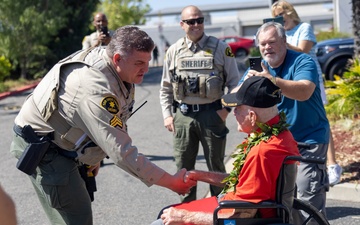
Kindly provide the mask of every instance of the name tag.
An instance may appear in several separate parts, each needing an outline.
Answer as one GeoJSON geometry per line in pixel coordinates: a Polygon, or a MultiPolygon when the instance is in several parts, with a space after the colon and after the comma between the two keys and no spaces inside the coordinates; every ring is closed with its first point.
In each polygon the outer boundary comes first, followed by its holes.
{"type": "Polygon", "coordinates": [[[178,62],[178,67],[180,70],[189,69],[213,69],[213,58],[209,58],[208,57],[204,58],[193,58],[179,59],[178,62]]]}

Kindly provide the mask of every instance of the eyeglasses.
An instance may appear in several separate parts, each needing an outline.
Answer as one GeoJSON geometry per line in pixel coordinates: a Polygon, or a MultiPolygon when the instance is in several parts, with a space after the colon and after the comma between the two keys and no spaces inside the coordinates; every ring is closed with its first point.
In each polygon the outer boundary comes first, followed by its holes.
{"type": "Polygon", "coordinates": [[[204,20],[204,17],[202,17],[195,19],[183,20],[181,21],[187,24],[188,25],[195,25],[195,23],[199,24],[203,24],[204,20]]]}
{"type": "Polygon", "coordinates": [[[286,12],[284,11],[280,13],[274,16],[277,17],[284,16],[286,12]]]}

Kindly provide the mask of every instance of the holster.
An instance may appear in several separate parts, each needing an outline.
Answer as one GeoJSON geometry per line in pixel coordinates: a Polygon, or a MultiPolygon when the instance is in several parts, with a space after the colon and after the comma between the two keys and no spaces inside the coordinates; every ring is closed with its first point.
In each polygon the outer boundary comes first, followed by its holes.
{"type": "Polygon", "coordinates": [[[39,137],[30,125],[26,125],[22,128],[15,125],[14,128],[15,133],[23,138],[29,145],[25,149],[18,161],[16,167],[23,172],[29,175],[34,174],[37,167],[44,156],[49,147],[51,143],[50,138],[46,136],[39,137]]]}
{"type": "Polygon", "coordinates": [[[94,201],[94,192],[98,191],[97,190],[96,186],[96,182],[94,174],[92,173],[93,172],[89,173],[87,171],[89,167],[89,166],[85,164],[82,165],[78,167],[79,171],[80,174],[85,183],[86,187],[87,190],[90,197],[91,201],[94,201]]]}

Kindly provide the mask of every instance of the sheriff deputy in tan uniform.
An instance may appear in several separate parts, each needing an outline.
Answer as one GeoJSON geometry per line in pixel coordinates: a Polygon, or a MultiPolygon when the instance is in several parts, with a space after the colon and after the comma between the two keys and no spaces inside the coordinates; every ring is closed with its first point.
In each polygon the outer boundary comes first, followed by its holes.
{"type": "MultiPolygon", "coordinates": [[[[180,24],[182,28],[186,33],[186,37],[180,39],[168,49],[163,68],[163,73],[160,92],[160,100],[164,121],[164,125],[170,132],[174,132],[174,151],[176,163],[178,169],[186,168],[188,170],[194,169],[200,141],[202,146],[209,171],[225,172],[224,159],[226,140],[226,136],[228,132],[225,121],[231,109],[222,107],[220,100],[223,94],[226,86],[229,92],[236,86],[240,78],[240,76],[234,56],[227,44],[211,36],[207,36],[204,32],[204,18],[202,12],[195,6],[187,6],[182,11],[180,24]]],[[[196,187],[194,187],[188,195],[181,200],[184,202],[192,201],[196,199],[196,187]]],[[[218,195],[222,190],[220,187],[210,186],[211,195],[218,195]]]]}
{"type": "Polygon", "coordinates": [[[96,13],[93,19],[93,24],[96,30],[96,31],[84,37],[82,44],[82,50],[87,49],[91,47],[94,47],[102,45],[107,45],[110,41],[114,31],[106,31],[102,29],[106,28],[106,30],[107,30],[108,22],[106,15],[102,13],[96,13]],[[103,32],[105,31],[106,33],[103,32]]]}
{"type": "MultiPolygon", "coordinates": [[[[130,174],[136,177],[149,186],[154,184],[168,188],[180,194],[186,193],[195,182],[184,183],[185,170],[180,171],[174,175],[169,174],[151,162],[132,145],[132,141],[127,132],[126,122],[131,114],[134,102],[134,85],[142,82],[144,76],[148,69],[154,42],[145,32],[134,26],[125,26],[116,30],[112,39],[108,46],[95,48],[77,52],[61,61],[53,67],[27,99],[15,120],[14,129],[15,133],[11,148],[11,152],[18,158],[23,159],[24,153],[34,146],[42,145],[44,137],[50,139],[50,145],[33,173],[27,171],[38,195],[42,205],[52,224],[92,225],[91,201],[77,167],[81,162],[90,166],[88,171],[97,174],[100,162],[105,156],[109,156],[116,165],[130,174]],[[35,136],[29,132],[29,124],[35,132],[35,136]],[[41,141],[31,141],[37,138],[41,141]]],[[[44,147],[39,147],[39,152],[44,147]]]]}

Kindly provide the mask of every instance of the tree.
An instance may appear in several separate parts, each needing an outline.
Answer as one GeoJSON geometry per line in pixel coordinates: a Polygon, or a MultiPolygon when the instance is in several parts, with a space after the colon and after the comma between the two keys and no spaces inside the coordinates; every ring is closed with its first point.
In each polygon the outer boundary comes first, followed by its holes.
{"type": "MultiPolygon", "coordinates": [[[[12,0],[3,0],[0,4],[0,19],[2,27],[2,30],[0,38],[4,40],[4,42],[8,43],[7,49],[9,49],[7,57],[16,65],[19,65],[21,69],[21,77],[26,78],[27,71],[32,68],[37,66],[36,64],[43,63],[39,61],[37,63],[35,59],[46,55],[48,51],[46,45],[49,41],[50,36],[56,34],[56,30],[63,25],[64,21],[63,19],[57,17],[55,18],[48,14],[52,10],[49,7],[48,2],[36,1],[31,1],[27,0],[19,2],[12,0]]],[[[59,4],[55,1],[52,3],[59,9],[59,4]]]]}
{"type": "Polygon", "coordinates": [[[360,54],[360,1],[358,0],[352,0],[352,4],[353,18],[352,22],[353,24],[354,44],[355,44],[354,48],[354,52],[355,58],[359,58],[360,54]]]}
{"type": "Polygon", "coordinates": [[[13,64],[19,68],[21,78],[27,78],[40,77],[46,73],[48,68],[52,66],[55,61],[74,50],[74,45],[81,46],[81,39],[87,29],[88,20],[80,20],[76,17],[87,17],[82,12],[84,6],[90,5],[88,14],[88,18],[96,7],[98,0],[94,1],[50,0],[2,0],[0,3],[0,43],[6,43],[6,46],[2,46],[2,52],[6,53],[5,57],[9,58],[13,64]],[[78,34],[81,33],[81,38],[78,34]],[[74,38],[79,36],[79,39],[74,38]],[[75,41],[80,43],[73,43],[75,41]]]}
{"type": "Polygon", "coordinates": [[[144,4],[144,0],[104,0],[100,8],[106,15],[108,19],[109,23],[109,28],[113,30],[117,29],[119,27],[126,25],[140,25],[145,24],[146,20],[144,16],[146,13],[150,11],[150,7],[148,4],[144,4]]]}

